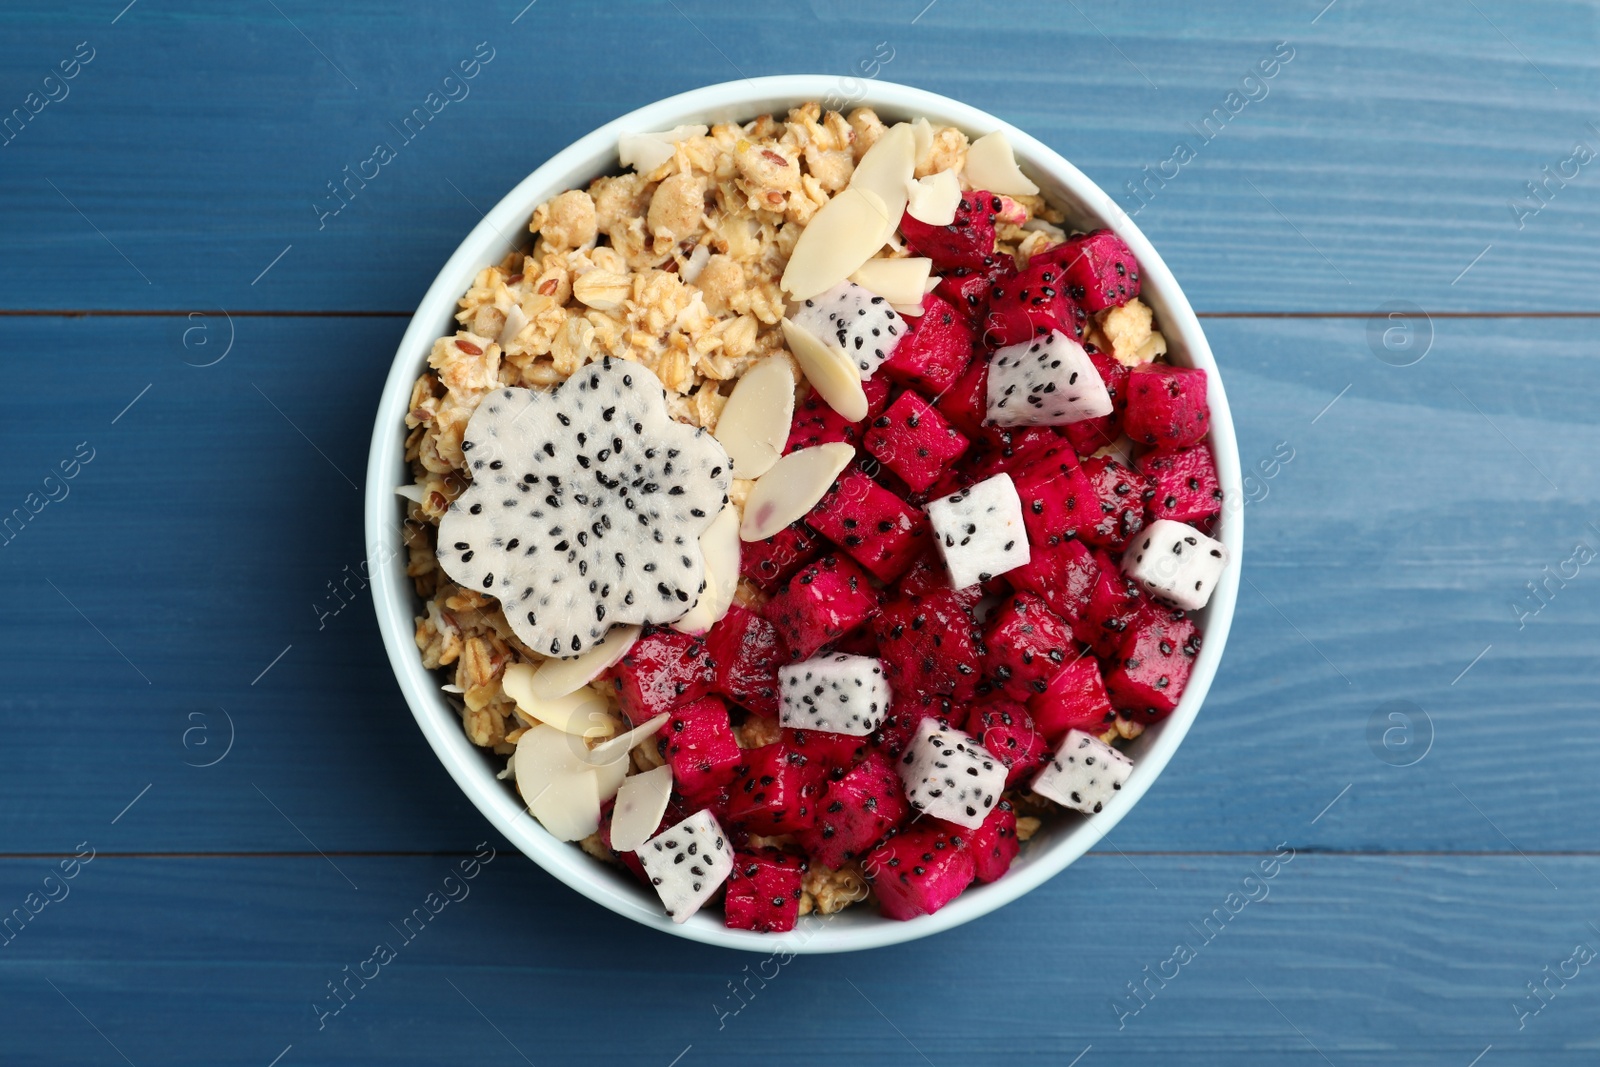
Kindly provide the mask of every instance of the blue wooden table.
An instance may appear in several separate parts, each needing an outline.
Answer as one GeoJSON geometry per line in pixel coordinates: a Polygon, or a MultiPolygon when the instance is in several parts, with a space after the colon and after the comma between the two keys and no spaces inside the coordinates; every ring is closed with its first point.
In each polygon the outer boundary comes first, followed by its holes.
{"type": "Polygon", "coordinates": [[[1593,3],[1421,2],[1051,3],[479,0],[443,5],[287,0],[10,0],[0,17],[0,345],[9,381],[0,513],[27,512],[3,537],[6,764],[0,775],[0,915],[15,915],[0,947],[0,1064],[892,1063],[971,1064],[1594,1064],[1600,1056],[1600,701],[1600,431],[1594,325],[1600,313],[1600,14],[1593,3]],[[1203,317],[1232,397],[1251,483],[1246,579],[1225,661],[1195,729],[1156,787],[1098,850],[1019,903],[944,936],[867,954],[767,962],[654,934],[585,902],[508,848],[461,796],[422,741],[388,672],[361,580],[360,486],[372,408],[408,311],[478,214],[549,154],[621,111],[705,83],[786,71],[852,74],[887,49],[879,76],[954,95],[1029,129],[1118,196],[1161,250],[1203,317]],[[494,57],[355,197],[328,195],[480,42],[494,57]],[[329,995],[464,861],[478,877],[346,1003],[329,995]]]}

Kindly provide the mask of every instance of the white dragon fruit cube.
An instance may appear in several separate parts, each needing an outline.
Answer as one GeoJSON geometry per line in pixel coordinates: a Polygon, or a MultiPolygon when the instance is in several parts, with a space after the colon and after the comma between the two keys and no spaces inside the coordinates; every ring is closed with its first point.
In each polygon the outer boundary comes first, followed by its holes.
{"type": "Polygon", "coordinates": [[[1184,610],[1199,610],[1207,604],[1228,562],[1227,549],[1222,543],[1181,522],[1163,519],[1149,525],[1131,541],[1122,558],[1122,570],[1152,595],[1165,600],[1184,610]]]}
{"type": "Polygon", "coordinates": [[[987,419],[999,426],[1064,425],[1110,414],[1114,406],[1105,384],[1084,349],[1065,334],[1055,330],[1047,336],[1000,348],[990,358],[987,386],[987,419]]]}
{"type": "Polygon", "coordinates": [[[791,317],[792,321],[829,346],[841,351],[855,364],[863,379],[870,378],[888,357],[908,330],[905,321],[884,298],[853,282],[845,281],[824,293],[803,301],[791,317]]]}
{"type": "Polygon", "coordinates": [[[961,589],[1027,564],[1031,555],[1024,524],[1021,501],[1011,477],[1003,472],[929,504],[926,509],[954,588],[961,589]]]}
{"type": "Polygon", "coordinates": [[[683,923],[714,895],[733,869],[733,852],[723,828],[708,809],[697,812],[647,841],[635,853],[671,918],[677,923],[683,923]]]}
{"type": "Polygon", "coordinates": [[[1127,756],[1098,738],[1074,728],[1068,732],[1053,756],[1035,776],[1031,786],[1033,792],[1074,810],[1089,814],[1098,813],[1119,791],[1133,769],[1133,763],[1127,756]]]}
{"type": "Polygon", "coordinates": [[[890,705],[891,692],[881,661],[874,658],[840,653],[820,656],[782,668],[779,673],[781,701],[780,724],[784,727],[859,736],[868,735],[879,726],[890,705]]]}
{"type": "Polygon", "coordinates": [[[901,759],[898,768],[910,806],[933,817],[973,829],[978,828],[998,801],[1005,786],[1007,768],[974,738],[960,730],[940,726],[935,718],[924,718],[901,759]]]}

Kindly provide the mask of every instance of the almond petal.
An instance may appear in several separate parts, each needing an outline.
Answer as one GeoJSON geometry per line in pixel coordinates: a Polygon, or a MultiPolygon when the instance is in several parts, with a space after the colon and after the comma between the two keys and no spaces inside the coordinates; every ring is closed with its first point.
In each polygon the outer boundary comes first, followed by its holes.
{"type": "Polygon", "coordinates": [[[665,814],[670,798],[673,782],[671,766],[664,765],[626,778],[618,791],[611,827],[611,847],[619,852],[635,851],[653,835],[665,814]]]}
{"type": "Polygon", "coordinates": [[[598,830],[601,814],[601,781],[595,769],[587,765],[578,753],[584,746],[581,740],[548,725],[540,725],[527,730],[519,740],[512,761],[517,787],[530,812],[553,836],[562,841],[579,840],[598,830]]]}
{"type": "Polygon", "coordinates": [[[782,288],[798,301],[811,298],[842,282],[883,245],[886,225],[898,224],[899,215],[894,216],[891,224],[888,207],[875,192],[851,187],[844,189],[832,198],[814,215],[797,240],[781,281],[782,288]]]}
{"type": "Polygon", "coordinates": [[[775,534],[810,511],[825,494],[840,474],[856,456],[854,446],[841,442],[831,442],[787,454],[753,485],[746,501],[740,536],[745,541],[763,540],[775,534]]]}
{"type": "Polygon", "coordinates": [[[671,624],[673,628],[686,633],[697,634],[708,630],[726,614],[732,603],[740,575],[741,540],[739,536],[740,514],[738,508],[730,502],[718,515],[700,537],[700,545],[706,566],[706,586],[689,612],[671,624]]]}
{"type": "Polygon", "coordinates": [[[910,185],[907,211],[914,219],[930,225],[947,226],[953,222],[960,201],[961,191],[959,177],[952,168],[916,180],[910,185]]]}
{"type": "MultiPolygon", "coordinates": [[[[552,700],[578,691],[616,663],[636,641],[640,633],[639,625],[626,625],[612,628],[602,640],[578,656],[566,659],[547,659],[534,671],[529,689],[534,698],[552,700]]],[[[506,671],[509,678],[511,668],[506,671]]]]}
{"type": "Polygon", "coordinates": [[[843,351],[827,345],[790,319],[785,317],[781,322],[785,338],[791,352],[815,391],[841,416],[852,422],[859,422],[866,417],[868,407],[859,368],[843,351]]]}
{"type": "Polygon", "coordinates": [[[794,411],[794,379],[787,362],[780,357],[767,357],[747,370],[738,380],[717,421],[714,435],[729,454],[734,479],[754,479],[769,469],[782,453],[794,411]]]}
{"type": "Polygon", "coordinates": [[[628,754],[639,742],[653,735],[667,722],[669,715],[662,713],[624,733],[608,739],[579,755],[591,769],[625,761],[628,754]]]}
{"type": "Polygon", "coordinates": [[[625,167],[631,167],[639,173],[647,173],[656,169],[673,157],[675,143],[689,138],[706,136],[708,129],[705,125],[681,125],[669,131],[629,134],[621,137],[618,144],[620,163],[625,167]]]}
{"type": "Polygon", "coordinates": [[[925,285],[931,273],[932,260],[927,258],[901,258],[897,259],[875,258],[867,261],[851,276],[851,280],[895,305],[918,305],[917,314],[920,314],[920,304],[925,292],[925,285]]]}
{"type": "Polygon", "coordinates": [[[542,697],[534,690],[536,669],[527,663],[514,663],[506,668],[502,681],[502,689],[525,714],[565,733],[585,737],[608,737],[615,731],[604,697],[584,685],[569,693],[551,697],[542,697]]]}
{"type": "Polygon", "coordinates": [[[916,163],[916,140],[911,124],[900,122],[884,133],[863,156],[852,173],[849,188],[873,192],[883,201],[889,221],[883,236],[885,240],[896,229],[905,210],[908,196],[908,184],[913,176],[916,163]]]}
{"type": "Polygon", "coordinates": [[[971,143],[966,156],[965,173],[971,187],[1002,195],[1034,195],[1039,193],[1039,187],[1022,173],[1016,162],[1012,148],[1001,131],[995,131],[971,143]]]}
{"type": "Polygon", "coordinates": [[[930,157],[934,136],[934,132],[930,122],[924,117],[916,120],[912,125],[915,148],[915,163],[918,168],[923,167],[930,157]]]}

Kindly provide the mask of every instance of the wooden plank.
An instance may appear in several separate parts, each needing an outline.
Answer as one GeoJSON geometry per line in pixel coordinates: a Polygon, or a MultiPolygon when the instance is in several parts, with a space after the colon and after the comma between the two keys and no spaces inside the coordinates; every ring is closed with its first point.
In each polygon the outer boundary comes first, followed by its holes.
{"type": "MultiPolygon", "coordinates": [[[[319,858],[95,859],[0,952],[0,988],[11,1024],[0,1028],[0,1053],[8,1064],[158,1063],[336,1064],[644,1062],[810,1064],[822,1050],[851,1062],[1010,1064],[1023,1062],[1252,1064],[1467,1063],[1493,1045],[1486,1062],[1592,1063],[1596,1044],[1597,858],[1540,859],[1561,890],[1551,890],[1520,858],[1321,857],[1287,844],[1264,880],[1261,866],[1273,853],[1178,857],[1092,857],[1005,910],[940,936],[863,955],[778,959],[714,949],[651,932],[589,904],[517,856],[497,856],[470,881],[445,882],[460,860],[445,857],[340,859],[361,889],[353,890],[319,858]],[[434,917],[397,929],[431,894],[455,896],[434,917]],[[339,1013],[329,986],[359,972],[339,1013]],[[392,962],[362,967],[381,943],[391,946],[392,962]],[[1554,973],[1545,1002],[1531,997],[1525,984],[1545,982],[1554,973]],[[1592,962],[1562,969],[1581,944],[1592,962]],[[1146,983],[1142,1007],[1126,987],[1146,983]]],[[[11,908],[44,884],[44,860],[0,862],[0,899],[11,908]]]]}
{"type": "MultiPolygon", "coordinates": [[[[364,600],[320,620],[362,550],[358,494],[374,398],[403,322],[379,319],[241,319],[232,353],[209,369],[180,363],[182,318],[0,319],[5,350],[53,354],[16,365],[12,462],[0,476],[0,501],[8,511],[43,489],[46,472],[87,441],[95,456],[0,553],[23,608],[0,623],[17,679],[0,700],[12,723],[12,767],[0,780],[9,851],[61,850],[104,824],[147,785],[152,788],[117,826],[119,850],[183,850],[415,850],[456,849],[481,837],[483,824],[439,767],[403,708],[364,600]],[[226,710],[236,743],[213,768],[228,735],[226,710]]],[[[1246,578],[1225,663],[1194,731],[1159,784],[1111,838],[1119,849],[1258,849],[1294,833],[1321,848],[1600,850],[1592,819],[1597,738],[1579,728],[1600,680],[1589,637],[1600,617],[1591,568],[1549,585],[1548,602],[1520,628],[1512,607],[1548,566],[1559,570],[1579,541],[1600,549],[1600,485],[1588,460],[1600,446],[1589,408],[1600,371],[1585,355],[1586,323],[1561,320],[1439,320],[1430,354],[1408,369],[1381,364],[1368,350],[1361,320],[1219,320],[1208,327],[1226,376],[1247,465],[1270,459],[1282,441],[1294,452],[1247,504],[1246,578]],[[1415,703],[1433,731],[1432,749],[1412,767],[1400,733],[1374,748],[1367,733],[1374,716],[1396,699],[1415,703]]],[[[212,323],[214,352],[222,352],[226,323],[212,323]]]]}
{"type": "Polygon", "coordinates": [[[0,284],[3,308],[408,310],[482,211],[547,156],[599,124],[643,103],[713,81],[797,70],[856,75],[881,40],[894,54],[878,75],[959,97],[1022,125],[1071,158],[1137,214],[1200,309],[1365,310],[1395,299],[1437,308],[1594,310],[1594,261],[1587,237],[1600,221],[1590,167],[1571,161],[1575,142],[1600,148],[1593,128],[1600,28],[1585,6],[1487,1],[1445,13],[1428,3],[1250,3],[1203,9],[1171,0],[1084,12],[1037,0],[984,11],[978,44],[971,12],[954,3],[865,5],[701,2],[666,5],[472,3],[395,19],[386,3],[323,5],[297,0],[219,14],[198,0],[162,5],[64,7],[40,2],[8,5],[0,38],[0,115],[23,105],[82,40],[94,58],[0,148],[0,229],[7,234],[0,284]],[[409,140],[395,129],[481,41],[497,57],[409,140]],[[315,205],[381,142],[395,142],[397,156],[331,217],[315,205]],[[1294,56],[1266,82],[1244,82],[1282,41],[1294,56]],[[1527,200],[1527,182],[1544,182],[1540,199],[1527,200]]]}

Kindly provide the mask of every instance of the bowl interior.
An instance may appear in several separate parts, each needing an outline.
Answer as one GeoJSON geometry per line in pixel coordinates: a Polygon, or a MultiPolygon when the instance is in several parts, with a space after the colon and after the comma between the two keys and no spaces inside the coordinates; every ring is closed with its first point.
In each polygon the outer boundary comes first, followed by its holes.
{"type": "Polygon", "coordinates": [[[379,624],[397,678],[420,727],[445,766],[471,800],[510,841],[552,874],[604,906],[654,928],[709,943],[754,951],[835,952],[892,944],[947,929],[997,908],[1054,875],[1098,842],[1135,803],[1160,773],[1195,718],[1221,658],[1237,594],[1243,536],[1239,461],[1231,416],[1211,351],[1187,300],[1154,248],[1115,202],[1067,161],[1034,138],[981,111],[926,91],[883,82],[867,82],[857,103],[872,107],[888,122],[921,118],[961,128],[973,136],[1004,129],[1022,168],[1077,229],[1112,228],[1130,245],[1142,267],[1142,299],[1153,308],[1175,364],[1207,369],[1212,420],[1211,441],[1227,502],[1215,535],[1229,548],[1231,563],[1207,608],[1197,615],[1205,640],[1179,709],[1129,746],[1136,768],[1115,801],[1091,820],[1070,814],[1047,821],[1004,878],[990,885],[974,886],[935,915],[899,923],[855,907],[825,919],[809,919],[788,936],[725,929],[715,910],[674,925],[652,893],[626,874],[550,837],[524,809],[511,786],[494,778],[505,760],[470,744],[439,679],[423,667],[412,637],[418,601],[405,572],[406,554],[399,541],[405,502],[393,490],[412,481],[403,457],[404,421],[412,384],[424,368],[434,339],[453,332],[456,302],[482,267],[502,260],[539,202],[618,168],[618,135],[696,123],[738,122],[839,93],[839,79],[823,76],[780,76],[715,85],[657,102],[609,123],[562,151],[513,189],[463,241],[427,292],[399,347],[379,406],[368,467],[365,520],[372,586],[379,624]]]}

